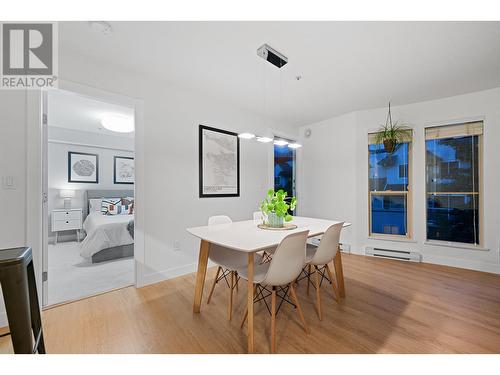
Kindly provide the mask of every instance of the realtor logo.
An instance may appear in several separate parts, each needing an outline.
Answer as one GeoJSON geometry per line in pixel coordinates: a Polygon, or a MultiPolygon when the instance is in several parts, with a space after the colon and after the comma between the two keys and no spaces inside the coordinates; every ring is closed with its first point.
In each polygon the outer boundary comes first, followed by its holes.
{"type": "Polygon", "coordinates": [[[52,23],[3,23],[1,28],[2,32],[1,42],[2,46],[1,50],[2,54],[1,60],[2,66],[1,70],[2,74],[0,87],[5,88],[35,88],[54,87],[57,80],[56,70],[57,66],[56,35],[56,24],[52,23]]]}

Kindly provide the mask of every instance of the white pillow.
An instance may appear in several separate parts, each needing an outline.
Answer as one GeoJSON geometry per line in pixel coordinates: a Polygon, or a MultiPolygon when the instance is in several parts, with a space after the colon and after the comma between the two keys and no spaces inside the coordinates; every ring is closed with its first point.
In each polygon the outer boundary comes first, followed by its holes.
{"type": "Polygon", "coordinates": [[[89,213],[95,212],[99,212],[101,211],[102,199],[89,199],[89,213]]]}

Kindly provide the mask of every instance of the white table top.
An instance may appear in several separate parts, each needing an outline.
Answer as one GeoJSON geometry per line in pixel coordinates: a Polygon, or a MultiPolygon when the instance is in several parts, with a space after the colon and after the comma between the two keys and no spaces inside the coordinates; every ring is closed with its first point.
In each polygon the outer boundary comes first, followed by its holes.
{"type": "MultiPolygon", "coordinates": [[[[305,230],[309,230],[309,238],[323,234],[329,226],[341,222],[337,221],[320,219],[303,217],[294,217],[290,223],[297,225],[297,228],[292,230],[267,230],[258,228],[257,225],[261,223],[261,220],[249,220],[216,225],[187,228],[188,232],[197,237],[208,242],[232,249],[245,252],[254,252],[278,245],[287,235],[305,230]]],[[[351,225],[350,223],[345,223],[344,227],[351,225]]]]}

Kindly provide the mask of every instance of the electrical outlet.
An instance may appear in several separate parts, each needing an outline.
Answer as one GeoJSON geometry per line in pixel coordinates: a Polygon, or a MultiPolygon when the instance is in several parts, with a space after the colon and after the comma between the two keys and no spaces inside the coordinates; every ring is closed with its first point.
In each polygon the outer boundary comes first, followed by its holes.
{"type": "Polygon", "coordinates": [[[13,176],[2,176],[2,185],[3,189],[16,189],[16,184],[15,180],[13,176]]]}
{"type": "Polygon", "coordinates": [[[176,251],[180,251],[181,249],[180,245],[180,241],[178,240],[174,240],[173,245],[173,250],[176,251]]]}

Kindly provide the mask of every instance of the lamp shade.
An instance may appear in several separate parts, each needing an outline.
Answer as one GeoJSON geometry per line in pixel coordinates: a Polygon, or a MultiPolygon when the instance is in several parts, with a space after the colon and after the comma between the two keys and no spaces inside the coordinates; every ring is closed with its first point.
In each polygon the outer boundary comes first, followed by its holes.
{"type": "Polygon", "coordinates": [[[62,190],[60,190],[59,194],[61,198],[71,198],[75,197],[75,192],[74,190],[64,189],[62,190]]]}

